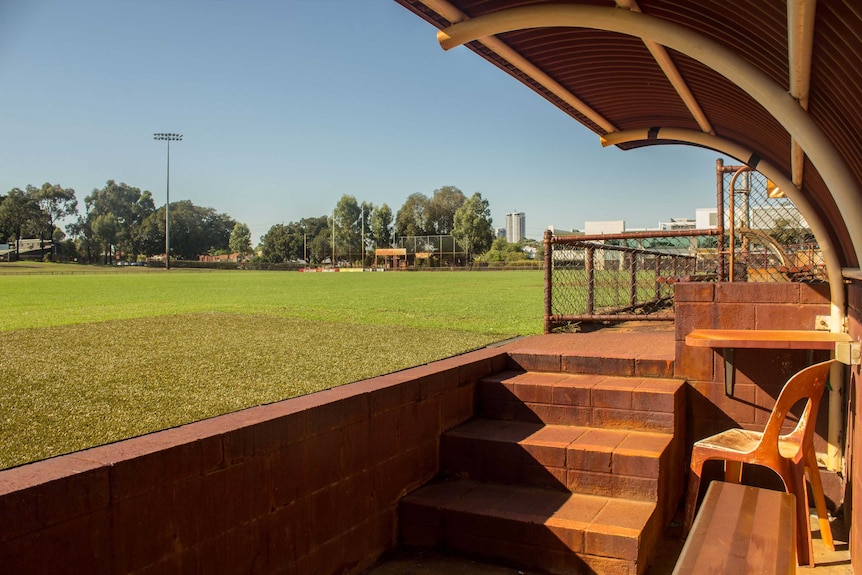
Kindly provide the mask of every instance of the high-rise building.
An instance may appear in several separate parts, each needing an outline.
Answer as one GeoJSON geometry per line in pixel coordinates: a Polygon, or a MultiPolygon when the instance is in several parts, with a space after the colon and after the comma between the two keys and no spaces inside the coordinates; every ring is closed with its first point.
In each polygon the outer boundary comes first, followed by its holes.
{"type": "Polygon", "coordinates": [[[515,212],[506,214],[506,237],[508,242],[513,243],[517,243],[526,236],[525,232],[526,228],[525,221],[525,214],[522,212],[515,212]]]}

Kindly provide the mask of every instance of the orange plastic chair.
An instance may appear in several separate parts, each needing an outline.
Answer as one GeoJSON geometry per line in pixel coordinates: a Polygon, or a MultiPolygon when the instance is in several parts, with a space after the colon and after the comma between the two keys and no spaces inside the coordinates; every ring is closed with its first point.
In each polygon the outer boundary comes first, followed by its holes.
{"type": "Polygon", "coordinates": [[[795,494],[796,503],[797,561],[798,565],[813,565],[813,553],[805,475],[807,468],[820,525],[821,537],[828,548],[835,549],[813,444],[814,425],[820,400],[834,359],[805,368],[790,378],[781,391],[763,433],[734,428],[694,443],[691,461],[684,529],[686,534],[690,530],[696,510],[703,464],[709,460],[725,460],[725,482],[740,483],[743,464],[761,465],[772,469],[782,478],[787,493],[795,494]],[[807,402],[794,430],[785,436],[780,434],[781,427],[791,408],[803,399],[807,402]]]}

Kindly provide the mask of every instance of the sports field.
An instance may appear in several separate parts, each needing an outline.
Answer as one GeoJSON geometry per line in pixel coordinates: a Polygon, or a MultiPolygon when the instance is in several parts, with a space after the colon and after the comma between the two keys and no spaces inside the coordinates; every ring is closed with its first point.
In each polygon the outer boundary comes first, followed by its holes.
{"type": "Polygon", "coordinates": [[[3,349],[0,362],[0,469],[12,466],[378,375],[433,361],[515,336],[539,333],[542,327],[542,272],[328,273],[155,270],[124,268],[118,272],[72,265],[0,263],[3,309],[0,320],[3,349]]]}

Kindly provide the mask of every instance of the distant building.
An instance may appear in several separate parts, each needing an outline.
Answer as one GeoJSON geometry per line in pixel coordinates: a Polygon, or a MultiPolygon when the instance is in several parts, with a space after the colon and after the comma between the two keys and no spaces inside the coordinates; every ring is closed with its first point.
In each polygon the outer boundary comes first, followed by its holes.
{"type": "Polygon", "coordinates": [[[696,229],[696,220],[688,218],[671,218],[669,222],[659,222],[659,230],[663,231],[670,230],[677,230],[696,229]]]}
{"type": "Polygon", "coordinates": [[[506,237],[508,242],[512,243],[516,243],[525,237],[526,233],[525,214],[522,212],[515,212],[506,214],[506,237]]]}
{"type": "Polygon", "coordinates": [[[696,229],[712,229],[717,228],[718,224],[717,213],[717,208],[698,208],[696,211],[696,229]]]}
{"type": "Polygon", "coordinates": [[[507,234],[506,232],[506,228],[502,227],[500,228],[496,228],[495,233],[495,237],[498,238],[506,238],[507,234]]]}
{"type": "Polygon", "coordinates": [[[626,231],[625,220],[615,220],[613,221],[589,221],[585,222],[585,235],[591,235],[618,234],[626,231]]]}

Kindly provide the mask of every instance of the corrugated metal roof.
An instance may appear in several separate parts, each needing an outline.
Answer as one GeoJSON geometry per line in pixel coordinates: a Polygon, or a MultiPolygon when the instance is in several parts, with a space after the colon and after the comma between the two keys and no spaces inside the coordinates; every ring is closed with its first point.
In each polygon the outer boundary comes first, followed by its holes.
{"type": "MultiPolygon", "coordinates": [[[[546,27],[522,29],[498,34],[496,38],[539,69],[620,130],[668,127],[702,131],[699,125],[643,41],[637,37],[590,28],[546,27]]],[[[843,0],[818,0],[814,17],[808,115],[835,147],[857,185],[854,195],[862,189],[862,2],[843,0]]],[[[719,44],[790,92],[788,2],[747,0],[638,0],[635,5],[645,14],[680,25],[706,39],[719,44]]],[[[767,160],[790,178],[792,174],[791,135],[759,102],[720,74],[690,56],[668,49],[668,55],[718,137],[731,141],[767,160]]],[[[810,201],[831,237],[843,267],[858,267],[859,238],[847,226],[848,214],[843,212],[809,158],[804,159],[801,192],[810,201]]],[[[471,19],[521,6],[576,4],[624,10],[611,0],[584,0],[577,2],[549,2],[535,0],[395,0],[439,29],[448,28],[453,9],[471,19]]],[[[529,76],[519,67],[478,41],[466,45],[537,92],[596,134],[605,135],[605,130],[529,76]]],[[[638,141],[619,145],[624,149],[662,142],[638,141]]],[[[630,6],[630,0],[618,0],[621,6],[630,6]]]]}

